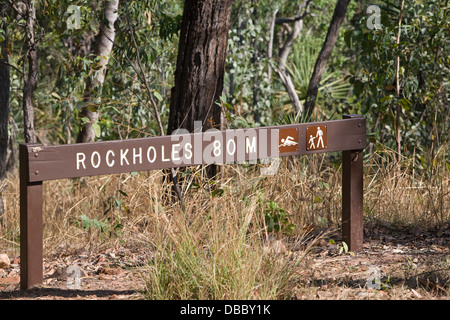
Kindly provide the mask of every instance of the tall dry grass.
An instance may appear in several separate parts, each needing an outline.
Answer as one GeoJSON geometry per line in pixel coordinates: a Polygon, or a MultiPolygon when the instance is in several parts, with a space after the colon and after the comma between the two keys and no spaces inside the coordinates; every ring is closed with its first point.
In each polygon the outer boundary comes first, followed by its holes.
{"type": "Polygon", "coordinates": [[[365,169],[365,211],[368,219],[382,220],[389,222],[393,225],[408,225],[414,227],[431,227],[437,225],[442,225],[450,222],[450,163],[445,160],[449,158],[445,143],[432,158],[426,161],[421,157],[422,161],[417,158],[406,158],[402,161],[396,161],[398,156],[394,151],[385,149],[381,152],[375,152],[367,162],[365,169]]]}
{"type": "MultiPolygon", "coordinates": [[[[44,182],[44,255],[50,257],[55,254],[98,249],[102,246],[137,246],[153,253],[148,265],[147,299],[276,299],[289,297],[297,281],[296,268],[314,243],[309,241],[308,232],[325,228],[339,228],[341,221],[341,170],[339,154],[324,154],[305,157],[282,159],[277,174],[263,177],[260,173],[261,165],[222,165],[220,179],[208,181],[199,168],[191,168],[184,174],[182,186],[186,209],[183,213],[178,204],[166,200],[171,197],[170,185],[164,184],[162,171],[157,171],[44,182]],[[281,227],[291,224],[297,226],[293,232],[269,232],[267,227],[268,219],[274,219],[282,214],[285,219],[278,222],[281,227]],[[285,251],[275,246],[288,247],[285,251]]],[[[387,150],[377,151],[365,158],[365,220],[382,220],[393,224],[429,226],[446,223],[450,220],[450,198],[449,194],[450,166],[445,160],[447,150],[441,149],[429,163],[429,167],[424,170],[424,164],[411,159],[398,162],[393,151],[387,150]]],[[[17,175],[11,175],[6,181],[3,195],[6,210],[0,230],[0,251],[16,257],[19,253],[19,185],[17,175]]]]}

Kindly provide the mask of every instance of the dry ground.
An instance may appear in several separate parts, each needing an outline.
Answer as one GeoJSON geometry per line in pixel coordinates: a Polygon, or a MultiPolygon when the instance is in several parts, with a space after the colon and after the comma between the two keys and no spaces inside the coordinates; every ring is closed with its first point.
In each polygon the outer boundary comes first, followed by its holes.
{"type": "MultiPolygon", "coordinates": [[[[349,253],[341,249],[339,233],[331,233],[322,239],[312,250],[299,268],[299,281],[294,299],[321,300],[349,299],[354,300],[448,300],[450,296],[449,286],[450,280],[450,225],[431,230],[420,230],[394,229],[385,224],[368,223],[365,227],[365,238],[364,251],[357,253],[349,253]],[[379,270],[380,280],[378,290],[375,284],[367,286],[367,282],[374,270],[379,270]]],[[[145,262],[152,257],[150,251],[136,247],[97,248],[96,252],[73,252],[69,255],[67,250],[52,257],[47,257],[44,262],[44,284],[34,289],[23,291],[19,290],[19,258],[13,259],[10,268],[0,270],[0,299],[19,300],[131,300],[142,299],[141,291],[145,285],[145,262]],[[70,288],[70,280],[65,272],[70,265],[79,265],[81,272],[81,282],[78,288],[70,288]]],[[[280,256],[296,255],[295,250],[290,248],[288,239],[281,243],[280,256]]]]}

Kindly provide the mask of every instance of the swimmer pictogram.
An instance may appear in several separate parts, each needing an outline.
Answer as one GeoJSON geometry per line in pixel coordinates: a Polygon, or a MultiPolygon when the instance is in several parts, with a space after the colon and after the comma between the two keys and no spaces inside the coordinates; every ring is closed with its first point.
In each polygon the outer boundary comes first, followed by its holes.
{"type": "Polygon", "coordinates": [[[299,139],[298,130],[295,128],[289,128],[285,129],[281,129],[279,132],[279,142],[278,146],[280,154],[281,153],[294,152],[298,150],[299,139]]]}
{"type": "Polygon", "coordinates": [[[295,142],[293,137],[289,136],[287,136],[286,139],[281,139],[282,144],[278,146],[280,147],[293,146],[298,144],[299,143],[295,142]]]}

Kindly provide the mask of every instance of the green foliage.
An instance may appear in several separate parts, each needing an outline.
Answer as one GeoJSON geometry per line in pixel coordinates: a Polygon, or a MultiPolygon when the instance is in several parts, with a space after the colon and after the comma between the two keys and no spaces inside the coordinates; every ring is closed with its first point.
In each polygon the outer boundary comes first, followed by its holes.
{"type": "MultiPolygon", "coordinates": [[[[308,35],[297,40],[292,48],[291,58],[287,67],[293,81],[300,100],[304,101],[306,97],[309,81],[313,72],[316,60],[320,52],[322,45],[322,39],[315,37],[317,36],[308,35]]],[[[343,103],[348,97],[350,85],[346,80],[342,71],[338,69],[334,70],[328,66],[323,75],[320,84],[316,103],[316,107],[322,111],[333,111],[339,103],[343,103]]]]}
{"type": "MultiPolygon", "coordinates": [[[[106,21],[103,16],[103,1],[61,1],[48,0],[36,2],[38,23],[35,24],[35,32],[38,43],[39,71],[39,79],[35,94],[35,126],[41,139],[50,144],[73,143],[82,125],[86,124],[86,119],[81,119],[79,114],[85,103],[84,98],[87,79],[94,76],[99,67],[100,57],[96,57],[92,51],[95,36],[98,32],[102,21],[106,21]],[[80,10],[80,28],[69,29],[67,23],[71,13],[67,10],[70,5],[78,6],[80,10]]],[[[92,108],[100,114],[98,122],[92,124],[99,140],[107,140],[140,137],[144,135],[154,135],[159,133],[155,120],[148,108],[148,98],[141,82],[131,64],[137,62],[137,54],[131,39],[126,17],[126,5],[121,3],[119,7],[119,18],[115,25],[116,37],[104,84],[100,91],[94,92],[92,108]]],[[[182,9],[181,1],[149,1],[127,1],[130,25],[133,30],[139,49],[140,61],[144,66],[155,97],[159,105],[164,122],[167,123],[168,109],[168,95],[176,62],[177,33],[180,25],[182,9]]],[[[18,141],[22,140],[21,92],[23,80],[23,76],[19,71],[23,69],[24,23],[12,15],[7,21],[9,34],[10,62],[17,69],[11,69],[11,114],[18,141]]]]}
{"type": "Polygon", "coordinates": [[[162,12],[161,14],[160,12],[159,23],[159,36],[164,40],[172,40],[173,36],[178,34],[178,33],[181,28],[182,16],[183,15],[179,14],[173,17],[162,12]]]}
{"type": "Polygon", "coordinates": [[[105,221],[101,221],[97,219],[93,218],[89,218],[89,217],[85,215],[81,215],[75,222],[76,226],[88,232],[98,231],[102,236],[111,237],[109,238],[118,236],[123,226],[118,219],[113,220],[109,218],[105,219],[105,221]]]}
{"type": "MultiPolygon", "coordinates": [[[[124,210],[125,212],[129,213],[130,209],[126,206],[125,202],[118,197],[114,195],[110,196],[109,196],[105,202],[103,202],[104,212],[103,214],[106,215],[112,211],[114,209],[124,210]]],[[[129,196],[123,191],[119,189],[120,190],[118,190],[121,195],[125,197],[129,196]]]]}
{"type": "MultiPolygon", "coordinates": [[[[353,256],[355,255],[354,252],[350,251],[349,252],[349,248],[346,242],[342,242],[341,244],[337,244],[336,246],[338,250],[338,255],[348,254],[353,256]]],[[[330,244],[335,244],[335,241],[332,239],[331,239],[327,242],[330,244]]]]}
{"type": "Polygon", "coordinates": [[[216,104],[220,106],[230,128],[234,129],[243,128],[250,128],[251,124],[247,121],[247,118],[236,113],[236,109],[231,104],[227,102],[227,98],[224,92],[220,97],[220,102],[216,100],[216,104]]]}
{"type": "Polygon", "coordinates": [[[297,226],[290,222],[288,213],[282,208],[280,208],[278,204],[274,201],[264,201],[264,214],[266,227],[268,232],[272,233],[289,234],[293,232],[297,226]]]}
{"type": "Polygon", "coordinates": [[[91,219],[89,218],[85,215],[81,215],[78,220],[76,225],[86,230],[95,229],[97,229],[101,231],[102,232],[104,232],[106,228],[106,223],[99,221],[96,219],[91,219]]]}
{"type": "Polygon", "coordinates": [[[168,122],[169,100],[168,95],[173,84],[173,76],[175,72],[177,47],[178,43],[178,32],[180,28],[182,8],[181,1],[174,0],[170,1],[133,1],[121,7],[119,16],[123,17],[117,25],[116,30],[116,45],[113,52],[114,60],[109,66],[111,75],[107,84],[103,89],[103,97],[105,104],[100,110],[103,119],[112,124],[109,129],[101,138],[105,140],[131,138],[160,134],[154,115],[150,112],[151,108],[143,80],[136,70],[140,73],[138,66],[139,61],[145,70],[145,75],[159,108],[164,125],[168,122]],[[133,31],[134,39],[139,50],[136,50],[130,30],[133,31]]]}
{"type": "MultiPolygon", "coordinates": [[[[271,125],[277,122],[281,114],[292,114],[291,102],[286,90],[274,70],[277,66],[278,56],[291,26],[275,24],[273,47],[271,59],[268,50],[268,45],[270,38],[272,14],[277,10],[277,17],[295,17],[299,3],[285,0],[269,1],[235,1],[231,21],[235,21],[230,30],[227,57],[226,90],[229,94],[228,101],[235,109],[234,113],[243,118],[252,126],[257,125],[271,125]]],[[[305,98],[306,92],[316,59],[319,53],[333,13],[329,1],[315,1],[309,6],[313,15],[305,15],[303,30],[293,47],[286,66],[301,100],[305,98]]],[[[347,102],[350,86],[341,67],[346,58],[341,54],[345,44],[343,37],[339,37],[336,46],[335,54],[331,57],[319,91],[318,109],[323,113],[334,113],[339,107],[341,112],[350,108],[347,102]]],[[[354,5],[350,4],[349,12],[354,10],[354,5]]],[[[306,120],[296,118],[295,122],[306,120]]]]}
{"type": "Polygon", "coordinates": [[[231,26],[228,38],[227,59],[227,71],[225,75],[225,90],[229,92],[228,102],[234,106],[236,115],[240,117],[244,121],[252,125],[270,124],[271,120],[274,89],[268,78],[269,61],[266,54],[267,49],[266,45],[269,39],[268,25],[265,21],[270,13],[268,1],[259,1],[255,3],[252,1],[235,1],[233,10],[235,24],[231,26]]]}
{"type": "MultiPolygon", "coordinates": [[[[396,108],[401,107],[400,130],[404,155],[414,155],[423,168],[433,167],[433,158],[448,141],[449,126],[448,79],[450,62],[448,37],[449,23],[449,9],[444,0],[405,1],[400,43],[396,44],[400,1],[366,1],[350,3],[347,16],[321,82],[315,115],[310,118],[299,118],[289,107],[287,96],[275,72],[268,78],[271,66],[276,66],[277,55],[289,30],[288,26],[276,25],[273,57],[269,60],[268,47],[271,18],[275,9],[278,17],[293,17],[296,13],[298,3],[286,0],[240,1],[233,2],[227,57],[224,92],[219,102],[231,129],[322,119],[341,118],[342,113],[361,113],[367,117],[369,140],[382,148],[395,146],[396,108]],[[380,5],[382,29],[367,29],[369,15],[366,11],[370,4],[380,5]],[[400,96],[395,93],[396,56],[400,56],[400,96]]],[[[136,70],[138,60],[143,65],[150,89],[160,111],[163,124],[168,124],[170,91],[173,86],[183,2],[179,0],[158,1],[145,0],[124,2],[119,7],[119,18],[115,25],[116,35],[104,85],[95,93],[90,107],[99,112],[99,120],[93,124],[98,140],[126,139],[159,134],[155,118],[151,112],[146,89],[136,70]],[[134,45],[130,31],[132,29],[138,49],[134,45]]],[[[37,14],[35,29],[39,62],[39,81],[34,94],[35,122],[39,139],[46,144],[74,143],[81,126],[87,122],[80,117],[80,111],[87,103],[84,99],[87,80],[98,70],[100,57],[96,57],[92,50],[94,38],[104,21],[103,10],[104,1],[38,0],[36,4],[37,14]],[[71,5],[79,6],[81,21],[80,29],[69,29],[67,23],[70,13],[67,9],[71,5]]],[[[303,29],[290,54],[287,66],[301,100],[305,98],[306,90],[315,60],[321,48],[333,11],[329,1],[319,0],[311,3],[311,14],[305,17],[303,29]]],[[[10,99],[11,121],[10,131],[14,131],[18,141],[23,141],[22,89],[25,48],[23,19],[13,13],[0,20],[0,42],[5,38],[3,26],[8,25],[9,39],[8,51],[11,75],[11,90],[10,99]]]]}
{"type": "MultiPolygon", "coordinates": [[[[449,53],[448,31],[450,27],[449,8],[445,1],[438,0],[406,2],[403,14],[400,42],[397,44],[400,1],[378,1],[381,11],[381,29],[369,30],[366,25],[368,16],[362,11],[354,17],[353,29],[346,31],[345,38],[348,48],[357,53],[350,80],[356,97],[355,102],[361,112],[367,116],[370,130],[375,132],[376,141],[389,147],[394,148],[396,125],[396,107],[400,106],[401,113],[399,120],[404,154],[411,155],[419,151],[424,151],[430,148],[435,150],[448,140],[449,124],[449,100],[448,81],[450,61],[449,53]],[[400,95],[396,94],[396,57],[400,57],[399,81],[400,95]]],[[[371,3],[364,1],[363,10],[371,3]]]]}

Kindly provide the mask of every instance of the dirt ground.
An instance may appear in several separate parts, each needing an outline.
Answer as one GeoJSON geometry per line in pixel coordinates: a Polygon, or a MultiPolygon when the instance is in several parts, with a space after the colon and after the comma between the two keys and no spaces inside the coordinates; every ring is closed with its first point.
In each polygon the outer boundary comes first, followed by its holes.
{"type": "MultiPolygon", "coordinates": [[[[365,236],[364,251],[356,253],[348,252],[341,244],[338,232],[322,239],[299,267],[299,279],[294,299],[310,300],[371,300],[375,299],[390,300],[450,300],[450,225],[430,230],[393,228],[385,224],[367,224],[365,228],[365,236]]],[[[69,255],[61,253],[51,258],[44,259],[44,282],[41,286],[25,291],[19,289],[19,257],[10,257],[11,265],[5,269],[0,269],[0,300],[133,300],[144,299],[140,292],[145,286],[145,263],[151,258],[146,251],[138,247],[132,248],[119,247],[91,252],[81,252],[69,255]]],[[[290,250],[287,243],[286,248],[290,250]]]]}
{"type": "Polygon", "coordinates": [[[323,299],[359,300],[363,299],[390,300],[448,300],[450,296],[450,229],[448,225],[430,230],[405,230],[394,229],[387,225],[369,224],[364,227],[365,240],[363,251],[358,253],[346,253],[340,245],[326,243],[322,239],[322,245],[314,249],[312,254],[308,256],[301,271],[302,275],[297,296],[298,299],[323,299]]]}

